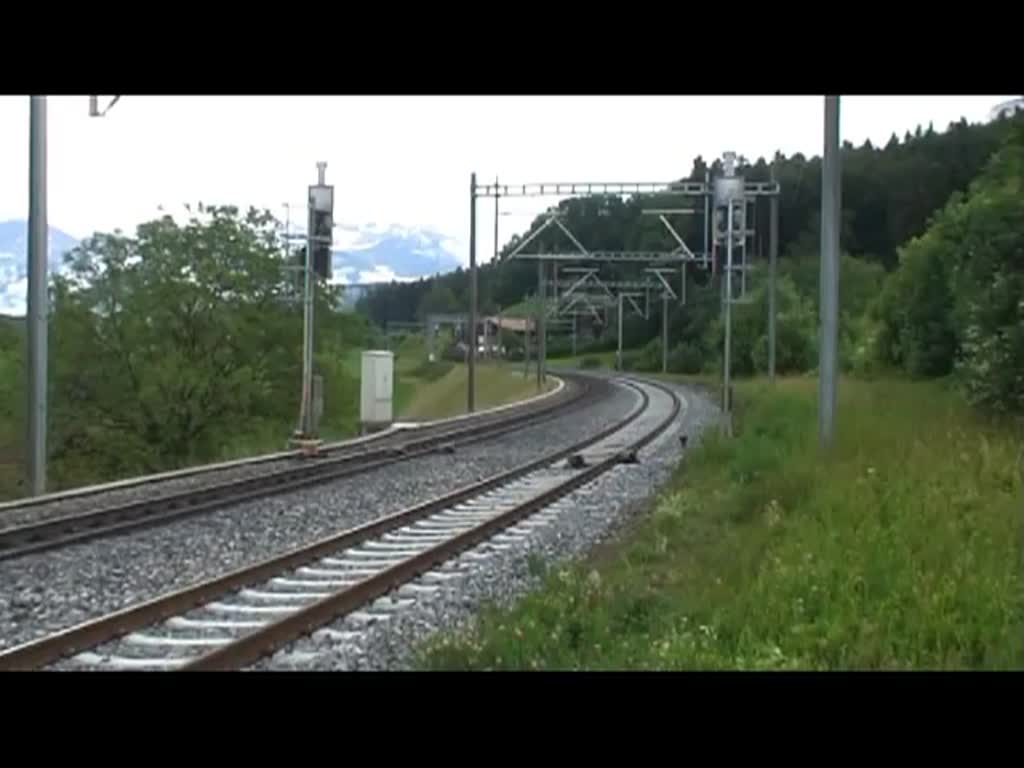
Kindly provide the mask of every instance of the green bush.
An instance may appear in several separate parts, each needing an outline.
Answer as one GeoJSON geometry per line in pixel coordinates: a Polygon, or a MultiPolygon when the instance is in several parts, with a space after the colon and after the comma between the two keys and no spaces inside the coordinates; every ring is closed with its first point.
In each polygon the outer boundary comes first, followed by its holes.
{"type": "Polygon", "coordinates": [[[452,362],[445,360],[439,360],[434,362],[426,361],[423,362],[409,373],[410,376],[421,379],[426,382],[433,382],[447,375],[455,366],[452,362]]]}
{"type": "MultiPolygon", "coordinates": [[[[816,326],[811,302],[800,295],[792,278],[786,276],[779,279],[776,286],[776,364],[778,372],[802,372],[812,364],[816,326]]],[[[733,305],[731,325],[731,373],[735,376],[744,377],[767,371],[767,324],[769,300],[767,285],[761,284],[749,291],[747,303],[733,305]]],[[[721,356],[724,345],[724,320],[720,314],[709,323],[702,345],[709,351],[702,362],[706,373],[721,367],[721,356]]]]}
{"type": "Polygon", "coordinates": [[[617,337],[613,334],[607,334],[603,336],[578,345],[578,351],[582,354],[592,354],[615,351],[617,348],[617,337]]]}
{"type": "Polygon", "coordinates": [[[674,347],[670,352],[668,363],[668,368],[670,373],[695,374],[700,373],[705,356],[695,344],[683,342],[674,347]]]}
{"type": "MultiPolygon", "coordinates": [[[[776,373],[782,375],[805,372],[816,365],[816,354],[813,342],[805,330],[795,323],[791,317],[783,315],[777,318],[776,327],[776,373]]],[[[758,340],[752,352],[754,365],[758,372],[764,373],[768,372],[768,336],[764,333],[758,340]]]]}
{"type": "Polygon", "coordinates": [[[642,362],[642,352],[624,351],[622,356],[621,365],[621,370],[625,372],[638,371],[643,370],[639,367],[642,362]]]}
{"type": "Polygon", "coordinates": [[[1024,662],[1024,609],[1020,588],[1021,494],[1024,488],[1018,469],[1019,438],[1011,430],[983,426],[951,393],[931,382],[845,382],[839,389],[840,426],[830,456],[822,457],[817,440],[817,387],[813,381],[789,379],[770,388],[759,382],[737,382],[736,436],[727,440],[709,429],[651,510],[599,556],[541,573],[542,584],[511,606],[489,608],[464,633],[438,635],[423,648],[422,667],[447,670],[762,669],[864,670],[923,669],[1019,669],[1024,662]]]}
{"type": "Polygon", "coordinates": [[[445,348],[439,357],[445,361],[449,361],[453,363],[464,363],[467,359],[468,353],[466,348],[457,344],[452,344],[445,348]]]}
{"type": "Polygon", "coordinates": [[[877,312],[882,329],[878,339],[878,358],[884,362],[903,366],[911,374],[917,376],[941,376],[951,372],[958,344],[953,322],[953,300],[949,283],[947,246],[939,232],[930,232],[913,241],[900,253],[901,265],[882,291],[877,312]]]}
{"type": "Polygon", "coordinates": [[[560,336],[553,337],[549,336],[547,340],[547,347],[546,352],[548,358],[562,358],[572,356],[572,346],[571,339],[560,336]]]}
{"type": "Polygon", "coordinates": [[[635,370],[639,371],[650,372],[661,371],[662,365],[662,342],[660,337],[655,337],[646,344],[639,353],[636,360],[636,366],[635,370]]]}
{"type": "Polygon", "coordinates": [[[983,174],[971,184],[967,195],[954,194],[945,208],[934,217],[928,230],[901,250],[899,270],[891,277],[872,311],[872,319],[879,325],[874,345],[877,359],[883,363],[899,365],[915,376],[940,376],[953,371],[971,402],[993,412],[1024,414],[1024,262],[1020,256],[1024,249],[1024,124],[1013,127],[1007,142],[991,160],[983,174]]]}

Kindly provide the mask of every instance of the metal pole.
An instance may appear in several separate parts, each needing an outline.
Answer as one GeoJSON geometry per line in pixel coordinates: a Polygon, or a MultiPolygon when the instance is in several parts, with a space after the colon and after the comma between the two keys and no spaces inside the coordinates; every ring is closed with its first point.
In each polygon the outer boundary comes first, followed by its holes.
{"type": "MultiPolygon", "coordinates": [[[[542,373],[542,383],[546,385],[547,365],[547,360],[546,356],[547,352],[546,344],[547,338],[547,297],[548,293],[547,278],[547,268],[543,261],[541,261],[542,269],[542,296],[541,311],[542,321],[541,352],[540,361],[542,373]]],[[[557,263],[554,268],[557,270],[557,263]]]]}
{"type": "MultiPolygon", "coordinates": [[[[498,184],[499,180],[497,176],[495,178],[495,205],[494,214],[495,218],[494,225],[494,251],[493,264],[497,264],[499,256],[499,201],[498,184]]],[[[484,324],[485,354],[489,354],[490,348],[488,345],[488,331],[486,319],[484,324]]],[[[498,343],[494,344],[499,348],[498,357],[499,365],[501,360],[500,347],[500,328],[498,334],[498,343]]]]}
{"type": "Polygon", "coordinates": [[[528,379],[529,375],[530,343],[530,319],[528,315],[524,321],[524,379],[528,379]]]}
{"type": "Polygon", "coordinates": [[[732,436],[731,413],[730,382],[731,330],[732,282],[733,228],[733,201],[731,196],[728,201],[727,222],[727,259],[725,281],[725,334],[723,364],[724,373],[723,392],[723,407],[724,427],[726,435],[732,436]]]}
{"type": "Polygon", "coordinates": [[[837,351],[838,319],[839,241],[839,228],[841,176],[839,140],[839,96],[825,96],[824,148],[822,178],[820,301],[819,412],[819,438],[823,448],[831,445],[834,435],[838,358],[837,351]]]}
{"type": "Polygon", "coordinates": [[[313,324],[314,316],[313,287],[313,272],[314,220],[313,200],[308,202],[308,229],[305,265],[304,294],[304,331],[303,354],[303,375],[300,429],[303,437],[309,438],[313,436],[311,399],[312,391],[313,324]]]}
{"type": "Polygon", "coordinates": [[[542,389],[543,379],[543,370],[545,362],[546,346],[545,300],[545,280],[543,260],[538,259],[538,294],[536,316],[536,324],[538,337],[537,342],[537,372],[536,376],[538,391],[542,389]]]}
{"type": "Polygon", "coordinates": [[[706,169],[704,183],[705,183],[704,212],[704,238],[703,243],[704,245],[703,254],[705,261],[705,267],[707,267],[708,256],[711,245],[709,242],[708,232],[710,220],[710,203],[711,199],[710,184],[710,172],[706,169]]]}
{"type": "Polygon", "coordinates": [[[45,96],[31,96],[30,101],[30,125],[28,263],[27,323],[28,425],[27,467],[30,493],[35,496],[45,493],[46,485],[47,392],[48,250],[47,175],[47,102],[45,96]]]}
{"type": "Polygon", "coordinates": [[[290,203],[283,203],[286,210],[285,246],[285,252],[288,253],[290,248],[291,237],[290,226],[290,203]]]}
{"type": "MultiPolygon", "coordinates": [[[[778,226],[779,204],[778,195],[772,195],[770,201],[770,230],[769,234],[770,244],[769,295],[769,317],[768,321],[769,331],[768,335],[769,345],[768,353],[769,379],[774,384],[776,372],[776,279],[778,240],[778,226]]],[[[771,181],[775,183],[775,167],[774,162],[771,169],[771,181]]]]}
{"type": "Polygon", "coordinates": [[[475,412],[475,374],[476,352],[477,298],[476,230],[476,175],[474,171],[471,175],[470,250],[470,332],[468,360],[467,401],[467,412],[471,413],[475,412]]]}
{"type": "Polygon", "coordinates": [[[746,230],[748,229],[751,220],[749,216],[749,208],[745,200],[743,206],[743,214],[742,221],[744,229],[744,233],[741,245],[740,263],[741,263],[740,279],[741,285],[740,296],[745,299],[746,293],[747,237],[746,230]]]}
{"type": "Polygon", "coordinates": [[[577,315],[574,313],[572,316],[572,354],[574,358],[577,354],[577,315]]]}
{"type": "Polygon", "coordinates": [[[497,191],[498,181],[498,177],[495,178],[495,211],[494,234],[494,263],[497,263],[499,256],[499,203],[499,198],[500,196],[497,191]]]}
{"type": "MultiPolygon", "coordinates": [[[[316,436],[316,422],[313,404],[313,380],[315,288],[313,253],[314,246],[317,242],[314,200],[311,194],[307,200],[308,218],[306,244],[304,295],[304,327],[302,399],[300,413],[300,433],[305,438],[310,439],[316,436]]],[[[317,162],[318,185],[324,186],[326,162],[317,162]]]]}
{"type": "Polygon", "coordinates": [[[617,363],[617,367],[621,372],[622,368],[623,342],[623,294],[619,292],[618,299],[618,342],[617,363]]]}
{"type": "Polygon", "coordinates": [[[662,300],[663,330],[662,369],[662,373],[667,373],[668,341],[668,297],[666,293],[663,293],[662,300]]]}
{"type": "MultiPolygon", "coordinates": [[[[288,268],[292,268],[292,244],[290,226],[290,203],[283,204],[286,210],[286,222],[284,244],[284,250],[286,257],[286,264],[288,268]]],[[[289,277],[289,288],[293,296],[297,291],[297,284],[296,279],[289,277]]]]}
{"type": "Polygon", "coordinates": [[[481,317],[482,323],[482,333],[483,339],[482,343],[483,349],[483,359],[486,361],[489,357],[489,348],[490,350],[488,332],[488,320],[486,316],[481,317]]]}

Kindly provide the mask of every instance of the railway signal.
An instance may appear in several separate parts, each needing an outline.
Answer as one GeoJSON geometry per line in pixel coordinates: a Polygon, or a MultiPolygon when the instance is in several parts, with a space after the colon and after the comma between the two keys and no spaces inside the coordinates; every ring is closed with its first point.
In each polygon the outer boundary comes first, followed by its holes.
{"type": "Polygon", "coordinates": [[[326,162],[317,162],[318,183],[309,186],[307,243],[305,251],[303,375],[299,424],[294,435],[293,444],[314,454],[319,446],[313,403],[314,398],[313,353],[315,275],[328,280],[331,275],[331,253],[333,222],[334,187],[325,183],[326,162]]]}
{"type": "Polygon", "coordinates": [[[323,173],[321,169],[321,183],[309,186],[310,226],[310,241],[313,255],[312,266],[315,274],[326,281],[332,277],[331,251],[333,224],[334,186],[322,184],[323,173]]]}

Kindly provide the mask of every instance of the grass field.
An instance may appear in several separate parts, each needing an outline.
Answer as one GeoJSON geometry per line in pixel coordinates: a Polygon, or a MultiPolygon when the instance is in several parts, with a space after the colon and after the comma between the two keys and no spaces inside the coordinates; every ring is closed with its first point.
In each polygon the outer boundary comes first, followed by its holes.
{"type": "MultiPolygon", "coordinates": [[[[426,364],[427,353],[422,337],[409,335],[396,350],[394,412],[397,420],[429,420],[462,414],[466,411],[467,366],[444,362],[426,364]]],[[[480,364],[478,368],[477,407],[481,409],[526,399],[537,394],[535,379],[523,380],[521,366],[480,364]]],[[[215,460],[226,461],[287,449],[290,431],[277,424],[254,421],[249,424],[246,434],[226,443],[215,460]]],[[[0,420],[0,501],[24,496],[23,476],[24,469],[20,461],[20,446],[10,418],[0,420]]],[[[319,435],[326,441],[342,440],[355,434],[354,420],[344,420],[340,424],[325,420],[319,435]]],[[[342,360],[343,368],[358,381],[361,375],[362,349],[347,349],[342,360]]],[[[357,386],[353,393],[355,414],[357,420],[359,391],[357,386]]],[[[51,490],[58,490],[51,481],[51,490]]],[[[549,381],[549,390],[555,382],[549,381]]]]}
{"type": "MultiPolygon", "coordinates": [[[[414,382],[408,399],[398,414],[399,420],[429,420],[459,415],[466,412],[468,373],[467,367],[461,364],[453,366],[442,378],[429,382],[414,382]]],[[[521,367],[509,365],[479,364],[477,370],[476,408],[481,409],[502,405],[526,399],[538,394],[535,378],[524,378],[521,367]]],[[[548,379],[546,390],[552,389],[556,384],[552,379],[548,379]]]]}
{"type": "Polygon", "coordinates": [[[602,368],[614,368],[615,354],[614,350],[609,352],[592,353],[583,355],[560,357],[551,357],[549,362],[553,365],[578,368],[583,366],[583,359],[595,359],[600,361],[602,368]]]}
{"type": "Polygon", "coordinates": [[[584,563],[544,575],[544,586],[508,610],[486,610],[478,627],[465,636],[441,638],[426,648],[421,663],[427,668],[596,669],[1003,669],[1024,667],[1024,598],[1022,594],[1022,526],[1021,434],[1007,426],[983,423],[942,383],[842,381],[836,445],[826,458],[818,451],[816,431],[816,379],[781,380],[773,391],[762,381],[737,383],[737,438],[728,442],[711,433],[678,472],[653,509],[628,534],[584,563]]]}

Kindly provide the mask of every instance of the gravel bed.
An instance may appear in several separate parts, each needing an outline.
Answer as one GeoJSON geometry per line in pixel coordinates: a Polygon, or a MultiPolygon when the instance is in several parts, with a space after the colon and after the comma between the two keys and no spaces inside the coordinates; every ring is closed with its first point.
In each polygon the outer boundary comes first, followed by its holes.
{"type": "MultiPolygon", "coordinates": [[[[122,488],[68,497],[29,506],[0,509],[0,528],[39,522],[62,516],[82,513],[159,496],[172,495],[211,487],[219,484],[258,477],[292,468],[305,463],[302,459],[284,458],[245,464],[133,485],[122,488]]],[[[435,432],[468,426],[479,421],[496,420],[507,414],[480,414],[478,418],[465,419],[449,425],[444,424],[410,431],[399,430],[392,434],[334,442],[325,446],[330,453],[341,454],[403,442],[413,436],[420,438],[435,432]]],[[[557,398],[566,396],[558,393],[557,398]]]]}
{"type": "Polygon", "coordinates": [[[621,418],[636,405],[637,395],[633,390],[617,388],[611,395],[586,409],[461,449],[452,455],[431,455],[363,474],[113,538],[97,540],[0,563],[0,648],[8,647],[291,550],[312,541],[424,501],[536,458],[538,451],[550,452],[583,439],[621,418]]]}
{"type": "MultiPolygon", "coordinates": [[[[417,646],[438,631],[451,632],[470,625],[482,604],[508,605],[541,581],[530,563],[539,559],[549,566],[578,559],[600,543],[615,535],[623,526],[647,510],[659,487],[669,478],[686,450],[692,449],[705,429],[718,424],[718,410],[704,395],[682,385],[670,385],[686,398],[686,410],[678,421],[639,454],[640,464],[622,465],[561,500],[552,509],[560,510],[549,526],[537,528],[521,543],[505,551],[490,550],[486,560],[477,560],[464,554],[438,570],[456,574],[434,595],[416,598],[415,602],[368,626],[347,616],[254,666],[257,670],[401,670],[413,667],[417,646]],[[689,435],[688,448],[681,448],[680,434],[689,435]],[[354,633],[341,641],[332,632],[354,633]]],[[[395,594],[373,604],[384,609],[395,594]]],[[[484,544],[470,552],[488,551],[484,544]]]]}

